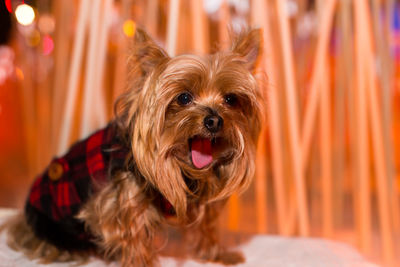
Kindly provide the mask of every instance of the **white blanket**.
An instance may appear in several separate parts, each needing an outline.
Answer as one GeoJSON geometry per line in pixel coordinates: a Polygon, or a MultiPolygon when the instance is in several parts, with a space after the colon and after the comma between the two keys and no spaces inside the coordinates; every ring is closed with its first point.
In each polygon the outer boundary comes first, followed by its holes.
{"type": "MultiPolygon", "coordinates": [[[[294,267],[298,266],[317,267],[344,267],[348,266],[354,267],[358,266],[367,267],[377,266],[368,262],[353,248],[346,244],[327,240],[312,238],[287,238],[276,236],[256,235],[247,242],[237,247],[244,255],[246,259],[246,263],[235,265],[239,267],[294,267]]],[[[4,231],[0,235],[0,266],[15,267],[35,267],[39,266],[52,267],[64,267],[71,266],[71,263],[56,263],[43,265],[35,261],[31,261],[22,254],[11,249],[6,244],[6,237],[4,231]]],[[[223,265],[210,263],[204,264],[191,260],[179,261],[173,258],[167,257],[161,257],[160,262],[162,267],[172,267],[221,266],[223,265]]],[[[119,266],[115,263],[107,264],[96,258],[92,258],[86,266],[94,267],[113,266],[119,266]]],[[[0,224],[16,211],[0,209],[0,224]]]]}

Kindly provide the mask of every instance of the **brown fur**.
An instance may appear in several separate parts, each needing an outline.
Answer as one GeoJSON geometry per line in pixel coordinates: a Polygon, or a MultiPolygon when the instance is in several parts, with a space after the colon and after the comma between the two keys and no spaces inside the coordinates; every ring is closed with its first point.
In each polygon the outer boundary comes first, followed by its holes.
{"type": "MultiPolygon", "coordinates": [[[[241,254],[227,252],[219,246],[216,231],[216,219],[225,202],[233,192],[246,190],[254,173],[254,158],[261,120],[261,97],[254,74],[261,44],[259,29],[241,33],[234,42],[231,51],[218,53],[205,57],[190,55],[183,55],[171,58],[142,31],[137,29],[134,44],[130,59],[130,85],[127,91],[116,104],[116,112],[119,128],[132,148],[132,156],[140,174],[132,172],[121,172],[87,202],[77,217],[85,222],[87,230],[95,236],[99,251],[106,259],[118,259],[123,266],[151,266],[157,263],[157,249],[154,244],[154,236],[169,223],[151,202],[155,190],[162,194],[172,205],[176,212],[176,225],[180,227],[187,233],[195,255],[199,259],[235,264],[244,260],[241,254]],[[200,136],[220,139],[213,149],[214,162],[203,169],[196,169],[190,161],[187,141],[194,136],[200,136]],[[223,129],[215,135],[208,132],[203,124],[204,117],[210,113],[210,108],[224,119],[223,129]],[[177,96],[184,91],[190,92],[194,97],[192,104],[185,106],[179,105],[176,100],[177,96]],[[229,106],[223,101],[226,94],[235,94],[239,100],[237,105],[229,106]],[[189,186],[185,177],[190,180],[189,186]]],[[[38,257],[48,260],[74,260],[74,256],[36,239],[22,217],[9,223],[9,243],[15,248],[23,250],[33,257],[38,257]]]]}

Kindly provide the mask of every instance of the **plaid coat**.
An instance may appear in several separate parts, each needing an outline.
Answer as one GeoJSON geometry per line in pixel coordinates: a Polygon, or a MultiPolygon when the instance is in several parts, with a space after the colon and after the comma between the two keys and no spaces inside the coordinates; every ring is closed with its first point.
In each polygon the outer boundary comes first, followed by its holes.
{"type": "MultiPolygon", "coordinates": [[[[89,198],[94,193],[109,181],[115,172],[124,168],[126,159],[130,149],[126,147],[116,133],[116,127],[110,123],[107,127],[98,131],[82,141],[78,142],[62,157],[54,159],[44,173],[35,180],[31,189],[26,203],[25,210],[27,221],[38,237],[44,239],[62,249],[75,250],[87,249],[94,246],[91,240],[91,234],[86,231],[82,222],[75,218],[81,207],[89,198]]],[[[166,216],[173,214],[172,207],[162,196],[157,202],[166,216]]]]}

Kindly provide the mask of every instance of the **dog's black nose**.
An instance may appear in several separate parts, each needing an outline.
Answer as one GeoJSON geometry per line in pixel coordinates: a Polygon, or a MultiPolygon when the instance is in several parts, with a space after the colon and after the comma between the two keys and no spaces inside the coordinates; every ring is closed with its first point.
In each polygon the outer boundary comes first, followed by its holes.
{"type": "Polygon", "coordinates": [[[223,120],[220,116],[216,115],[209,115],[204,118],[204,125],[211,133],[215,133],[219,131],[222,128],[223,124],[223,120]]]}

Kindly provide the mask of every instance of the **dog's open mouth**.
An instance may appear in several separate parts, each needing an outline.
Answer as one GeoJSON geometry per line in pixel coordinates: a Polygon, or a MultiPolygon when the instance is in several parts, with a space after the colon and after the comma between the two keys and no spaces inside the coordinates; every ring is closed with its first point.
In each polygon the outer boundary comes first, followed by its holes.
{"type": "Polygon", "coordinates": [[[189,140],[189,142],[191,155],[191,159],[194,166],[199,169],[203,168],[207,166],[212,163],[213,159],[212,150],[212,141],[208,138],[200,137],[196,136],[189,140]]]}
{"type": "Polygon", "coordinates": [[[219,137],[205,136],[196,135],[188,140],[189,148],[189,157],[191,162],[196,169],[202,169],[207,167],[213,164],[225,164],[231,160],[234,154],[234,151],[229,143],[226,139],[220,136],[219,137]]]}
{"type": "Polygon", "coordinates": [[[189,140],[190,155],[192,163],[197,169],[201,169],[209,165],[213,162],[213,156],[215,148],[213,147],[216,145],[217,139],[215,138],[211,139],[206,137],[195,136],[189,140]]]}

